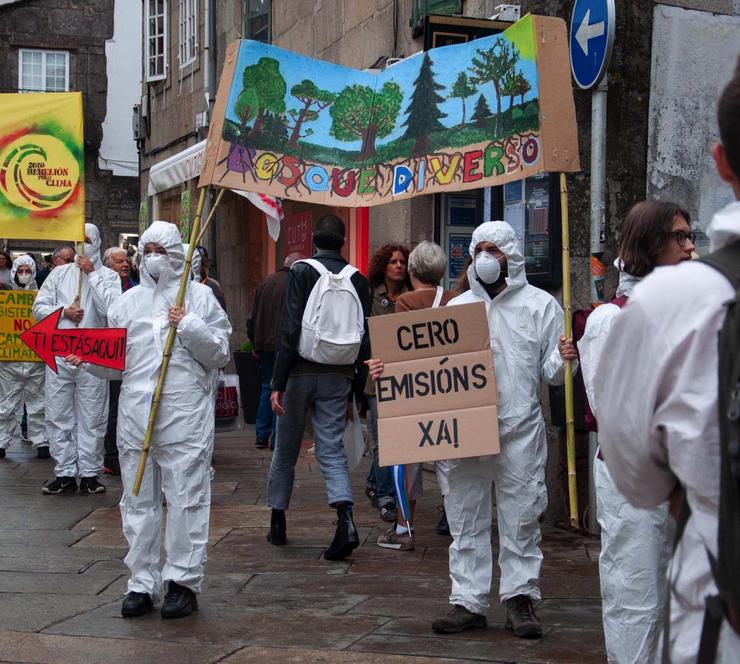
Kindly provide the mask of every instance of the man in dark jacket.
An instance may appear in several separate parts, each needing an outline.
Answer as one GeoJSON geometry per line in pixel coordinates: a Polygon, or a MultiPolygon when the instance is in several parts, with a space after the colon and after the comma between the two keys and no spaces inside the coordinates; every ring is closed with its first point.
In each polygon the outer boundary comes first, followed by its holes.
{"type": "MultiPolygon", "coordinates": [[[[267,538],[275,545],[286,544],[285,512],[289,505],[307,412],[311,408],[316,447],[316,457],[325,481],[329,506],[337,510],[337,527],[334,539],[324,553],[326,560],[345,559],[360,543],[352,516],[353,500],[348,466],[342,440],[345,428],[348,400],[353,394],[361,397],[367,372],[364,362],[370,355],[366,320],[371,308],[371,295],[367,279],[357,271],[350,278],[361,303],[365,320],[365,331],[358,356],[354,364],[344,365],[321,364],[304,359],[298,353],[304,311],[310,294],[320,275],[311,265],[299,262],[291,268],[285,299],[272,381],[271,406],[278,417],[275,446],[267,486],[268,504],[272,509],[270,533],[267,538]]],[[[348,263],[339,253],[345,241],[345,224],[334,215],[327,215],[318,222],[312,236],[317,251],[313,258],[334,274],[341,272],[348,263]]]]}
{"type": "Polygon", "coordinates": [[[285,259],[282,267],[275,273],[267,276],[257,285],[251,315],[247,322],[247,334],[253,346],[253,353],[259,360],[261,379],[261,392],[256,417],[256,448],[263,449],[267,447],[275,431],[276,417],[271,408],[270,399],[273,368],[285,293],[292,264],[305,257],[298,253],[291,253],[285,259]]]}

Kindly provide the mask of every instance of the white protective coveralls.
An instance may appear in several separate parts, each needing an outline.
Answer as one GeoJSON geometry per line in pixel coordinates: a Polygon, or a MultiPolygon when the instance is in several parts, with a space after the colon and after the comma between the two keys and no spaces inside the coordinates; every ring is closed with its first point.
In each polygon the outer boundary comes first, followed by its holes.
{"type": "MultiPolygon", "coordinates": [[[[20,425],[25,404],[27,415],[27,437],[35,448],[47,446],[44,423],[44,387],[45,365],[41,362],[19,362],[0,362],[0,448],[7,449],[15,436],[20,434],[20,425]]],[[[32,257],[23,255],[14,260],[11,270],[11,281],[15,290],[36,291],[36,264],[32,257]],[[30,268],[33,280],[25,286],[16,284],[15,278],[18,268],[23,265],[30,268]]]]}
{"type": "MultiPolygon", "coordinates": [[[[596,491],[598,521],[601,527],[601,551],[599,563],[603,621],[608,662],[612,664],[641,664],[654,661],[657,652],[659,634],[662,627],[667,587],[667,569],[670,556],[671,526],[667,502],[652,509],[634,508],[618,490],[603,460],[597,457],[594,461],[594,480],[596,491]]],[[[600,306],[589,315],[583,336],[578,342],[581,369],[590,405],[594,403],[594,383],[598,359],[605,352],[607,336],[621,309],[615,304],[608,303],[600,306]]],[[[621,271],[616,296],[629,296],[640,279],[621,271]]]]}
{"type": "MultiPolygon", "coordinates": [[[[713,268],[695,260],[675,266],[658,268],[635,288],[628,304],[614,322],[607,341],[609,351],[600,357],[594,388],[602,448],[606,463],[619,490],[637,507],[652,508],[664,502],[679,481],[684,488],[692,513],[670,565],[669,580],[671,597],[670,646],[672,664],[693,664],[696,660],[705,606],[705,596],[717,593],[712,577],[707,552],[717,555],[720,463],[718,408],[718,359],[717,336],[725,317],[725,303],[736,296],[728,280],[713,268]]],[[[713,250],[740,238],[740,202],[734,202],[716,214],[707,230],[713,250]]],[[[738,662],[740,638],[727,623],[723,623],[717,662],[738,662]]]]}
{"type": "Polygon", "coordinates": [[[130,548],[125,560],[131,574],[127,590],[160,597],[162,584],[171,580],[200,593],[206,558],[211,491],[210,464],[214,440],[216,380],[219,368],[228,363],[231,326],[227,317],[208,287],[193,281],[188,281],[184,304],[186,314],[178,326],[140,493],[135,497],[132,491],[168,330],[168,309],[174,305],[184,264],[183,247],[177,227],[164,221],[155,221],[139,239],[139,254],[143,256],[146,243],[157,243],[166,250],[169,264],[156,283],[148,272],[144,260],[140,267],[141,284],[124,292],[109,312],[109,326],[127,329],[126,369],[122,374],[86,364],[86,370],[115,379],[122,378],[117,433],[122,481],[124,490],[120,505],[124,532],[130,548]],[[159,568],[161,529],[163,517],[162,491],[167,500],[167,520],[165,536],[166,561],[161,574],[159,568]]]}
{"type": "Polygon", "coordinates": [[[551,384],[562,384],[564,377],[564,365],[558,350],[558,340],[563,331],[563,310],[551,295],[527,283],[524,259],[520,252],[514,230],[504,221],[482,223],[473,233],[470,249],[472,257],[476,245],[483,241],[493,242],[506,256],[508,265],[507,287],[492,300],[477,279],[473,262],[467,271],[471,289],[450,301],[447,306],[483,301],[486,305],[498,395],[498,419],[501,451],[499,455],[449,460],[449,492],[444,501],[453,540],[448,553],[452,585],[450,601],[478,614],[486,614],[493,570],[491,542],[492,486],[495,482],[500,547],[499,560],[501,575],[499,594],[502,602],[517,595],[527,595],[536,603],[541,597],[538,584],[542,559],[539,519],[547,505],[545,478],[547,447],[545,427],[538,394],[541,378],[551,384]]]}
{"type": "MultiPolygon", "coordinates": [[[[51,453],[55,461],[55,476],[60,477],[96,477],[102,469],[103,457],[103,442],[107,424],[109,393],[107,382],[67,364],[61,358],[57,358],[58,374],[47,366],[45,381],[46,431],[51,453]]],[[[102,264],[100,253],[101,239],[96,225],[85,223],[85,236],[91,240],[91,245],[86,245],[85,256],[91,260],[95,268],[89,275],[83,275],[80,306],[85,311],[79,328],[102,328],[107,326],[106,312],[121,293],[120,275],[102,264]]],[[[77,295],[80,271],[73,262],[53,269],[39,290],[33,308],[34,317],[40,321],[60,308],[70,306],[77,295]]],[[[59,321],[59,329],[78,327],[62,315],[59,321]]]]}

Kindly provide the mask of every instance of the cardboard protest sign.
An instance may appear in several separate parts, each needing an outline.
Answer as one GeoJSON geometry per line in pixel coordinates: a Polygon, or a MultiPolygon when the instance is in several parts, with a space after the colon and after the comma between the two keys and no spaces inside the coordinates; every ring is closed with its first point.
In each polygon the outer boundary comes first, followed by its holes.
{"type": "Polygon", "coordinates": [[[63,311],[62,307],[22,333],[19,338],[54,371],[58,373],[56,358],[72,354],[80,356],[85,362],[122,371],[125,367],[127,330],[122,328],[58,328],[58,323],[63,311]]]}
{"type": "Polygon", "coordinates": [[[498,185],[545,171],[574,171],[579,169],[576,124],[569,65],[567,30],[562,19],[528,15],[500,34],[419,53],[375,74],[301,56],[263,43],[246,40],[231,44],[227,50],[209,135],[200,186],[211,185],[334,206],[370,206],[418,195],[498,185]]]}
{"type": "Polygon", "coordinates": [[[12,239],[27,239],[84,241],[85,204],[82,93],[78,92],[56,93],[0,94],[0,237],[12,239]]]}
{"type": "Polygon", "coordinates": [[[32,308],[36,295],[36,291],[0,290],[0,361],[7,362],[42,362],[40,358],[22,342],[21,335],[24,331],[32,327],[36,322],[32,313],[32,308]]]}
{"type": "Polygon", "coordinates": [[[495,454],[499,452],[497,394],[486,311],[483,303],[471,304],[422,310],[369,318],[369,325],[373,354],[385,362],[383,374],[376,383],[380,466],[495,454]]]}

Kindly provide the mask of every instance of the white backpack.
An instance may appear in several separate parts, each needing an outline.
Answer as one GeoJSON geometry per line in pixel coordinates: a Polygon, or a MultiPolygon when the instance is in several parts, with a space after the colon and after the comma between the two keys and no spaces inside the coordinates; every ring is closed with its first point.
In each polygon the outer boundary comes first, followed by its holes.
{"type": "Polygon", "coordinates": [[[298,350],[299,355],[306,360],[328,365],[346,365],[354,363],[359,353],[364,333],[364,314],[360,299],[351,280],[351,276],[358,270],[354,267],[347,264],[338,275],[332,273],[319,261],[312,259],[305,259],[295,263],[306,263],[315,269],[320,275],[308,298],[302,320],[302,326],[298,350]]]}

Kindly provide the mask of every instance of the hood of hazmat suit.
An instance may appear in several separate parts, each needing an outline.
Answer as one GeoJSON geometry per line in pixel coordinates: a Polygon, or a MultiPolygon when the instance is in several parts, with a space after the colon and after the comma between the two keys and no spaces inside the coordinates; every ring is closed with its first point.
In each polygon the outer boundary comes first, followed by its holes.
{"type": "Polygon", "coordinates": [[[37,290],[38,288],[35,280],[36,276],[37,268],[35,260],[31,256],[25,255],[21,255],[13,261],[13,264],[11,270],[11,280],[14,290],[37,290]],[[25,266],[31,269],[32,280],[27,285],[19,285],[15,280],[17,271],[20,266],[25,266]]]}
{"type": "Polygon", "coordinates": [[[126,561],[131,573],[128,590],[159,595],[163,581],[173,580],[198,592],[202,578],[208,534],[208,515],[210,503],[210,463],[214,440],[215,394],[218,370],[228,362],[231,324],[208,287],[193,281],[187,282],[184,304],[186,315],[178,324],[143,482],[139,496],[133,496],[132,488],[166,340],[169,331],[168,310],[174,305],[184,264],[184,252],[179,231],[174,224],[156,220],[142,235],[139,242],[139,253],[143,256],[146,243],[157,243],[166,250],[168,263],[156,282],[146,268],[146,260],[141,260],[141,284],[123,293],[109,313],[110,326],[127,328],[126,367],[122,377],[117,434],[124,491],[121,507],[124,525],[130,548],[126,561]],[[162,521],[161,490],[166,494],[168,510],[166,543],[167,561],[160,576],[158,561],[152,559],[151,551],[158,548],[159,529],[162,521]]]}
{"type": "Polygon", "coordinates": [[[96,270],[100,269],[103,265],[101,257],[101,239],[99,229],[93,224],[89,223],[85,223],[85,235],[90,241],[90,243],[85,243],[85,256],[91,260],[96,270]]]}
{"type": "MultiPolygon", "coordinates": [[[[705,597],[716,593],[707,554],[717,555],[720,463],[717,378],[718,374],[717,335],[725,319],[725,303],[736,296],[728,280],[713,268],[698,261],[687,261],[675,266],[657,268],[636,287],[628,305],[614,321],[607,343],[609,351],[599,358],[594,391],[599,418],[600,440],[607,466],[618,488],[633,505],[650,508],[665,502],[678,481],[684,488],[692,514],[673,557],[670,574],[671,602],[671,663],[695,662],[705,609],[705,597]]],[[[713,250],[740,238],[740,202],[732,203],[716,214],[707,230],[713,250]]],[[[735,661],[740,650],[740,639],[727,624],[723,625],[717,661],[735,661]]]]}
{"type": "Polygon", "coordinates": [[[541,561],[539,519],[546,506],[545,466],[547,453],[545,427],[539,399],[539,387],[542,379],[552,384],[563,382],[564,366],[556,347],[564,324],[562,309],[551,295],[527,283],[524,261],[513,228],[504,221],[485,222],[474,231],[470,249],[471,257],[478,242],[487,241],[497,246],[506,256],[508,273],[505,289],[492,298],[477,278],[474,262],[468,270],[470,290],[451,300],[448,306],[478,302],[485,303],[498,393],[498,423],[501,452],[494,456],[450,461],[449,479],[450,489],[445,504],[454,541],[450,549],[451,603],[461,604],[472,612],[485,613],[491,582],[491,509],[481,509],[481,505],[491,505],[491,482],[495,481],[500,544],[499,563],[502,571],[499,593],[501,602],[522,593],[536,602],[541,598],[538,583],[541,561]]]}
{"type": "MultiPolygon", "coordinates": [[[[601,527],[601,551],[599,562],[603,622],[608,661],[634,664],[655,661],[666,596],[666,575],[670,553],[669,540],[669,519],[667,503],[651,509],[634,508],[618,490],[603,460],[595,457],[593,473],[596,490],[598,521],[601,527]]],[[[580,365],[590,405],[594,403],[594,384],[598,358],[607,350],[607,339],[612,325],[623,309],[615,304],[607,303],[598,307],[589,315],[583,337],[578,342],[580,365]]],[[[640,279],[623,271],[621,262],[618,258],[613,265],[620,271],[617,295],[630,297],[640,279]]]]}

